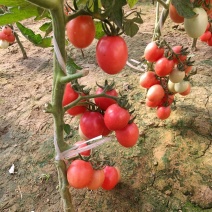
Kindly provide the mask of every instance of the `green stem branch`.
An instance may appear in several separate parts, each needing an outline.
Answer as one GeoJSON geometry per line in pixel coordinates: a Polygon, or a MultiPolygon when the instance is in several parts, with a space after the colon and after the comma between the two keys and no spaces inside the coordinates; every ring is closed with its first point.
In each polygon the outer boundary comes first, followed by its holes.
{"type": "Polygon", "coordinates": [[[14,35],[19,46],[21,50],[23,57],[23,59],[27,59],[28,58],[25,50],[21,42],[17,33],[15,32],[14,31],[14,35]]]}
{"type": "Polygon", "coordinates": [[[64,84],[65,84],[72,81],[73,80],[83,77],[87,75],[88,75],[89,71],[87,70],[82,70],[84,71],[80,71],[77,73],[65,76],[62,76],[60,80],[61,83],[64,84]]]}

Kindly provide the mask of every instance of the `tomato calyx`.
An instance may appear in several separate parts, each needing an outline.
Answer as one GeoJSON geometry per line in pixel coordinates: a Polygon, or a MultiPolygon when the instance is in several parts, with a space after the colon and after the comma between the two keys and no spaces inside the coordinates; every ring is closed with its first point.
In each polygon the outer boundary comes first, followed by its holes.
{"type": "Polygon", "coordinates": [[[107,93],[105,92],[110,91],[114,89],[115,84],[114,80],[110,85],[107,80],[105,80],[104,85],[101,85],[96,82],[96,85],[103,90],[103,93],[107,93]]]}

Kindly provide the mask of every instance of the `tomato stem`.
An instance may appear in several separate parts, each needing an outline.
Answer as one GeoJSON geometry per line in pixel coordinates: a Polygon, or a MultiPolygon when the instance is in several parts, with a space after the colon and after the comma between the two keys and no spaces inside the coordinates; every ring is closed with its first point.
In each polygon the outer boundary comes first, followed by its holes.
{"type": "Polygon", "coordinates": [[[23,57],[23,59],[27,59],[28,58],[25,50],[24,47],[21,42],[17,33],[15,32],[14,31],[14,35],[19,46],[21,50],[23,57]]]}

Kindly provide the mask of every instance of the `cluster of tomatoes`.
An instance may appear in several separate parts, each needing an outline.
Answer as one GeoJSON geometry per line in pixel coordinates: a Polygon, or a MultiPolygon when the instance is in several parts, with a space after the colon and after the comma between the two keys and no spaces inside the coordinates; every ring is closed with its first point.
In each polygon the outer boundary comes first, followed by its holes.
{"type": "MultiPolygon", "coordinates": [[[[121,37],[117,35],[113,36],[107,35],[99,39],[96,48],[96,58],[97,62],[100,67],[105,73],[113,75],[119,73],[123,69],[126,64],[128,56],[128,49],[125,40],[121,37]]],[[[84,16],[79,16],[68,22],[66,26],[67,34],[69,41],[77,48],[83,49],[87,47],[91,44],[95,37],[95,25],[92,17],[87,15],[82,15],[84,16]]]]}
{"type": "Polygon", "coordinates": [[[0,48],[6,49],[9,45],[9,44],[14,42],[15,41],[15,37],[12,30],[9,26],[4,26],[0,32],[0,48]]]}
{"type": "Polygon", "coordinates": [[[211,25],[212,24],[208,23],[206,30],[200,37],[200,40],[203,42],[205,42],[209,45],[207,46],[212,46],[212,33],[211,29],[212,31],[211,25]]]}
{"type": "MultiPolygon", "coordinates": [[[[127,103],[125,106],[120,106],[117,101],[118,93],[114,88],[111,88],[104,93],[109,97],[95,97],[93,102],[86,101],[85,99],[81,100],[77,105],[67,110],[67,113],[73,116],[80,115],[79,129],[79,133],[82,138],[86,140],[91,139],[100,135],[108,136],[113,130],[117,139],[120,144],[125,147],[131,147],[135,145],[137,141],[139,136],[139,132],[138,127],[131,119],[131,114],[126,107],[127,103]],[[98,110],[87,110],[90,104],[95,106],[98,110]]],[[[65,88],[63,100],[62,104],[65,106],[71,103],[77,99],[80,95],[84,96],[86,94],[82,94],[74,90],[73,86],[69,82],[65,88]]],[[[104,91],[104,87],[98,87],[95,93],[97,95],[101,95],[104,91]]]]}
{"type": "Polygon", "coordinates": [[[209,18],[212,13],[212,11],[210,8],[212,4],[210,0],[210,2],[208,1],[203,4],[201,4],[205,1],[201,1],[199,4],[199,7],[195,7],[193,10],[197,15],[191,18],[185,18],[179,15],[175,7],[172,3],[170,3],[169,8],[169,16],[174,23],[184,23],[184,26],[185,30],[189,37],[194,38],[199,38],[205,31],[207,26],[208,20],[208,16],[209,18]],[[207,8],[206,6],[207,4],[207,8]]]}
{"type": "Polygon", "coordinates": [[[93,169],[92,164],[88,161],[77,159],[76,158],[69,166],[67,170],[67,179],[69,183],[70,186],[77,189],[86,188],[93,190],[100,189],[98,188],[102,188],[105,190],[110,190],[114,188],[120,180],[120,172],[118,167],[110,166],[106,166],[102,169],[93,169]]]}
{"type": "Polygon", "coordinates": [[[146,97],[146,106],[153,108],[157,108],[157,117],[162,120],[166,119],[170,116],[171,112],[171,105],[174,100],[174,95],[177,93],[184,96],[190,93],[191,86],[189,82],[185,80],[186,76],[191,70],[192,66],[188,66],[187,59],[187,54],[184,50],[182,46],[174,46],[171,51],[169,50],[168,54],[170,58],[165,57],[164,54],[165,50],[164,47],[159,47],[155,41],[153,41],[146,46],[144,53],[145,58],[148,62],[152,64],[152,70],[144,73],[140,78],[140,85],[144,88],[148,89],[146,97]]]}
{"type": "MultiPolygon", "coordinates": [[[[72,116],[80,115],[79,128],[79,134],[84,140],[80,141],[75,144],[80,148],[87,146],[86,140],[91,139],[100,135],[107,136],[113,131],[115,131],[115,136],[120,144],[125,147],[131,147],[135,145],[139,136],[138,126],[131,119],[131,114],[127,108],[121,107],[118,103],[118,92],[110,85],[106,91],[104,87],[98,87],[95,93],[95,97],[93,102],[85,98],[80,100],[77,104],[66,111],[72,116]],[[97,96],[103,93],[108,96],[97,96]],[[91,108],[96,110],[88,110],[91,108]]],[[[74,160],[67,169],[67,178],[70,185],[75,188],[80,188],[97,189],[101,187],[106,190],[110,190],[113,189],[120,179],[119,168],[107,165],[102,169],[93,169],[92,165],[89,161],[79,160],[74,160]]],[[[87,95],[81,92],[77,92],[71,84],[70,82],[66,84],[62,105],[65,106],[75,101],[81,96],[82,97],[87,95]]],[[[88,158],[91,154],[91,150],[87,150],[79,154],[88,158]]],[[[108,86],[106,82],[106,86],[108,86]]]]}

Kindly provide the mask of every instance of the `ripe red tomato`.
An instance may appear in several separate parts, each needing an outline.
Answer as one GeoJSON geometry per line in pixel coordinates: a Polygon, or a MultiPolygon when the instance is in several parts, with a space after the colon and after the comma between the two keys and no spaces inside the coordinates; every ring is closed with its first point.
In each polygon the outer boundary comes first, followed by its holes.
{"type": "MultiPolygon", "coordinates": [[[[182,54],[181,55],[182,46],[175,46],[171,49],[173,50],[175,54],[178,54],[178,56],[181,62],[184,62],[187,58],[187,56],[182,54]]],[[[175,63],[179,63],[178,59],[177,59],[174,55],[173,60],[175,63]]]]}
{"type": "Polygon", "coordinates": [[[1,31],[0,32],[0,40],[6,40],[7,39],[7,35],[5,34],[1,31]]]}
{"type": "Polygon", "coordinates": [[[161,83],[160,82],[156,77],[155,73],[151,71],[148,71],[141,75],[140,80],[140,85],[145,88],[149,88],[153,85],[161,83]]]}
{"type": "Polygon", "coordinates": [[[147,97],[146,99],[146,106],[153,108],[158,107],[160,105],[161,101],[162,100],[156,101],[150,101],[147,97]]]}
{"type": "Polygon", "coordinates": [[[148,101],[149,100],[153,102],[155,102],[159,101],[164,97],[165,93],[165,92],[162,86],[157,84],[152,86],[151,86],[148,91],[147,94],[148,101]]]}
{"type": "Polygon", "coordinates": [[[115,133],[116,137],[118,141],[122,146],[127,147],[131,147],[135,145],[137,143],[139,135],[139,130],[136,124],[134,123],[130,123],[132,124],[126,124],[128,125],[123,128],[124,129],[116,130],[115,133]]]}
{"type": "Polygon", "coordinates": [[[171,112],[171,110],[170,106],[164,107],[166,106],[161,106],[157,108],[157,117],[162,120],[166,119],[170,116],[171,112]]]}
{"type": "Polygon", "coordinates": [[[180,16],[177,11],[175,7],[172,3],[170,3],[169,8],[169,15],[171,19],[174,23],[183,23],[184,21],[184,17],[180,16]]]}
{"type": "MultiPolygon", "coordinates": [[[[72,87],[70,83],[67,83],[65,87],[64,95],[63,98],[62,105],[65,106],[69,104],[75,100],[79,97],[79,95],[72,87]]],[[[75,116],[83,113],[87,110],[86,106],[75,106],[67,110],[67,113],[73,116],[75,116]]]]}
{"type": "Polygon", "coordinates": [[[157,42],[152,41],[154,42],[149,43],[146,47],[144,51],[144,56],[147,61],[151,62],[155,62],[163,56],[164,52],[164,48],[159,48],[156,43],[157,42]]]}
{"type": "Polygon", "coordinates": [[[6,35],[8,35],[12,34],[12,30],[9,26],[5,26],[2,28],[2,32],[6,35]]]}
{"type": "Polygon", "coordinates": [[[104,119],[102,114],[98,112],[87,111],[81,116],[80,121],[80,126],[81,130],[85,137],[86,137],[90,139],[96,137],[100,135],[102,135],[103,131],[105,130],[105,126],[104,119]]]}
{"type": "MultiPolygon", "coordinates": [[[[105,97],[97,97],[99,98],[94,98],[94,100],[97,106],[99,106],[102,110],[106,110],[109,106],[116,103],[116,100],[105,97]]],[[[107,96],[108,95],[117,97],[118,95],[118,94],[115,89],[113,89],[106,92],[107,96]]],[[[101,94],[103,92],[103,88],[101,88],[99,87],[96,92],[96,94],[101,94]]]]}
{"type": "Polygon", "coordinates": [[[185,73],[186,74],[187,74],[192,70],[192,66],[185,66],[185,71],[184,69],[185,73]]]}
{"type": "Polygon", "coordinates": [[[212,35],[210,31],[208,31],[204,32],[200,37],[200,40],[203,42],[207,42],[211,37],[212,35]]]}
{"type": "Polygon", "coordinates": [[[93,177],[91,181],[88,185],[88,187],[87,185],[88,189],[95,190],[101,187],[103,183],[105,178],[105,174],[103,169],[101,170],[94,170],[94,172],[93,177]]]}
{"type": "Polygon", "coordinates": [[[87,15],[81,15],[83,16],[79,16],[68,22],[66,26],[67,34],[69,41],[76,47],[81,49],[84,48],[88,47],[92,42],[95,36],[95,26],[92,17],[87,15]]]}
{"type": "Polygon", "coordinates": [[[109,106],[105,112],[104,116],[104,120],[105,124],[106,125],[108,129],[113,130],[119,130],[125,127],[128,123],[130,119],[130,113],[125,109],[121,107],[117,104],[112,104],[114,105],[109,106]]]}
{"type": "Polygon", "coordinates": [[[7,35],[6,39],[9,43],[13,43],[15,41],[15,37],[14,34],[9,34],[11,35],[7,35]]]}
{"type": "Polygon", "coordinates": [[[121,175],[120,170],[119,168],[115,166],[114,168],[117,170],[118,176],[118,183],[121,179],[121,175]]]}
{"type": "Polygon", "coordinates": [[[212,35],[211,37],[207,42],[208,46],[212,46],[212,35]]]}
{"type": "Polygon", "coordinates": [[[171,72],[174,67],[175,64],[173,60],[168,60],[167,58],[163,57],[158,60],[157,61],[155,65],[155,72],[158,76],[163,77],[167,75],[171,72]]]}
{"type": "Polygon", "coordinates": [[[119,178],[119,176],[116,168],[111,166],[107,166],[102,170],[104,170],[105,178],[101,187],[106,190],[110,190],[114,188],[118,182],[119,178]]]}
{"type": "Polygon", "coordinates": [[[126,64],[128,56],[128,49],[126,43],[122,37],[118,36],[103,36],[98,42],[96,48],[96,57],[98,64],[104,72],[105,72],[112,75],[118,73],[123,69],[126,64]]]}
{"type": "Polygon", "coordinates": [[[90,162],[88,162],[81,160],[74,160],[70,165],[67,170],[67,179],[69,183],[69,185],[75,188],[83,188],[87,186],[91,181],[93,177],[94,171],[90,162]]]}
{"type": "MultiPolygon", "coordinates": [[[[83,147],[86,147],[87,145],[87,143],[83,143],[86,141],[79,141],[75,143],[74,146],[78,146],[78,150],[79,149],[83,147]]],[[[90,156],[91,152],[91,150],[86,150],[86,151],[79,153],[83,156],[90,156]]]]}

